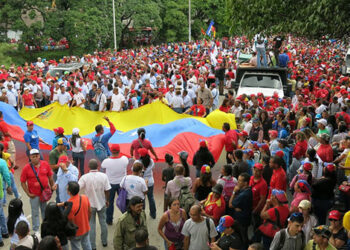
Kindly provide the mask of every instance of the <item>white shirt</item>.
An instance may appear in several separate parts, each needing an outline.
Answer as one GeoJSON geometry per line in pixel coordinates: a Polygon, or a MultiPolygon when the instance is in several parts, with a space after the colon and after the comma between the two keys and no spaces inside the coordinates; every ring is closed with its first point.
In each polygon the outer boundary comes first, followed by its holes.
{"type": "MultiPolygon", "coordinates": [[[[25,215],[23,214],[21,214],[17,219],[15,223],[14,228],[15,228],[20,221],[25,221],[27,224],[29,228],[30,226],[30,224],[27,219],[25,215]]],[[[15,244],[17,245],[19,241],[18,235],[14,232],[13,235],[12,235],[10,240],[11,244],[15,244]]]]}
{"type": "Polygon", "coordinates": [[[127,173],[127,166],[129,162],[128,158],[126,156],[122,156],[122,157],[115,158],[111,157],[104,160],[101,165],[101,168],[106,169],[106,174],[108,177],[110,184],[119,184],[126,175],[127,173]]]}
{"type": "Polygon", "coordinates": [[[192,106],[193,104],[192,99],[187,95],[183,97],[183,98],[184,107],[188,107],[187,108],[192,106]]]}
{"type": "Polygon", "coordinates": [[[70,137],[70,142],[72,150],[72,152],[77,153],[83,152],[83,147],[82,149],[81,143],[83,142],[82,139],[83,138],[76,138],[75,145],[75,147],[72,143],[71,139],[70,137]]]}
{"type": "Polygon", "coordinates": [[[174,108],[182,108],[182,107],[184,104],[183,100],[181,95],[177,95],[175,96],[174,96],[169,104],[174,108]]]}
{"type": "Polygon", "coordinates": [[[14,107],[18,106],[17,105],[17,103],[16,94],[17,94],[15,90],[13,88],[10,92],[10,90],[7,91],[8,104],[14,107]]]}
{"type": "Polygon", "coordinates": [[[76,106],[80,106],[80,103],[81,105],[84,99],[85,99],[82,93],[78,92],[80,93],[74,94],[73,99],[74,101],[75,99],[76,105],[76,106]]]}
{"type": "Polygon", "coordinates": [[[68,104],[71,99],[72,99],[69,93],[65,92],[63,93],[59,93],[57,96],[58,101],[61,105],[68,104]]]}
{"type": "Polygon", "coordinates": [[[252,126],[252,121],[250,121],[246,123],[243,130],[247,132],[249,134],[251,130],[252,126]]]}
{"type": "Polygon", "coordinates": [[[95,208],[99,211],[104,207],[106,202],[105,197],[105,193],[103,192],[110,190],[111,188],[108,178],[106,174],[98,171],[99,170],[90,170],[90,172],[82,176],[79,181],[80,189],[85,189],[85,194],[87,195],[91,205],[91,207],[95,208]]]}
{"type": "Polygon", "coordinates": [[[106,108],[104,107],[107,102],[107,100],[106,96],[102,93],[96,97],[96,104],[99,105],[99,111],[105,111],[106,108]]]}
{"type": "Polygon", "coordinates": [[[170,104],[175,95],[175,93],[174,92],[170,92],[170,91],[166,93],[165,97],[168,103],[170,104]]]}
{"type": "Polygon", "coordinates": [[[145,199],[144,191],[145,193],[148,189],[144,179],[139,176],[132,175],[128,175],[124,177],[121,182],[120,185],[121,188],[125,188],[128,193],[127,195],[127,199],[129,200],[134,197],[137,196],[138,196],[143,199],[145,199]]]}
{"type": "Polygon", "coordinates": [[[115,94],[112,95],[111,102],[113,103],[112,110],[113,111],[121,111],[121,103],[125,101],[125,99],[123,95],[118,93],[117,95],[115,94]]]}

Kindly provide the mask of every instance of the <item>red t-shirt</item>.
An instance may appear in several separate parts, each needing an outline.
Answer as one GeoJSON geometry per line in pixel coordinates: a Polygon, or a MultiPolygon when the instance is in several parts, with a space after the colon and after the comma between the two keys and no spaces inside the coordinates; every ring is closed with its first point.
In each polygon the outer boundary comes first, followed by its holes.
{"type": "Polygon", "coordinates": [[[30,92],[29,94],[24,94],[22,95],[23,101],[25,106],[32,106],[34,105],[33,100],[33,96],[30,92]]]}
{"type": "Polygon", "coordinates": [[[317,155],[320,157],[323,162],[332,162],[333,160],[333,150],[330,144],[321,144],[318,149],[317,151],[317,155]]]}
{"type": "MultiPolygon", "coordinates": [[[[21,183],[23,183],[27,182],[27,185],[30,193],[36,195],[36,196],[40,196],[42,191],[39,183],[32,169],[30,164],[28,163],[23,167],[20,178],[21,183]]],[[[44,188],[49,186],[49,179],[53,174],[53,173],[50,166],[48,162],[44,161],[40,161],[40,165],[38,169],[38,167],[34,167],[37,173],[41,183],[42,184],[44,188]]]]}
{"type": "Polygon", "coordinates": [[[199,105],[196,104],[192,106],[191,109],[193,112],[193,116],[201,116],[199,117],[203,116],[206,110],[204,106],[204,105],[201,104],[199,105]]]}
{"type": "MultiPolygon", "coordinates": [[[[253,200],[253,208],[254,210],[257,206],[260,200],[261,195],[262,196],[266,197],[267,195],[268,187],[266,181],[262,178],[256,182],[255,183],[254,176],[251,176],[249,184],[252,188],[253,200]]],[[[262,210],[262,209],[264,205],[263,203],[261,207],[256,211],[259,212],[262,210]]]]}
{"type": "Polygon", "coordinates": [[[1,120],[0,121],[0,132],[2,132],[3,136],[5,141],[10,141],[11,139],[10,137],[6,136],[5,137],[5,133],[8,133],[8,125],[5,121],[1,120]]]}
{"type": "Polygon", "coordinates": [[[280,219],[280,225],[283,227],[285,227],[285,223],[289,215],[289,208],[287,204],[283,204],[285,205],[274,207],[269,209],[267,212],[269,216],[272,221],[277,221],[276,213],[275,212],[275,208],[278,210],[280,219]]]}
{"type": "Polygon", "coordinates": [[[134,150],[134,156],[137,160],[138,158],[139,160],[140,156],[138,152],[138,149],[141,148],[140,141],[141,143],[144,149],[145,148],[149,150],[152,149],[152,145],[150,141],[146,139],[142,140],[143,139],[137,139],[132,142],[132,146],[134,150]]]}
{"type": "Polygon", "coordinates": [[[271,192],[274,188],[275,189],[286,191],[287,185],[286,174],[283,168],[281,167],[273,170],[273,173],[271,177],[270,186],[269,197],[271,196],[271,192]]]}
{"type": "Polygon", "coordinates": [[[238,145],[238,141],[237,132],[233,130],[230,130],[225,133],[225,148],[227,152],[232,152],[237,148],[232,145],[232,142],[234,142],[236,146],[238,145]]]}
{"type": "Polygon", "coordinates": [[[227,113],[229,112],[231,107],[229,106],[223,107],[225,106],[220,106],[219,109],[221,111],[227,113]]]}
{"type": "Polygon", "coordinates": [[[68,215],[68,220],[73,221],[78,227],[78,229],[76,233],[76,236],[80,236],[85,234],[90,231],[90,229],[88,213],[90,206],[89,200],[87,196],[83,195],[76,195],[72,197],[67,201],[73,203],[70,213],[68,215]],[[78,212],[80,200],[80,196],[81,198],[81,203],[79,212],[78,212]]]}
{"type": "Polygon", "coordinates": [[[301,141],[297,142],[294,148],[293,153],[293,157],[297,159],[298,161],[300,158],[304,158],[308,147],[307,141],[305,140],[303,141],[301,141]]]}

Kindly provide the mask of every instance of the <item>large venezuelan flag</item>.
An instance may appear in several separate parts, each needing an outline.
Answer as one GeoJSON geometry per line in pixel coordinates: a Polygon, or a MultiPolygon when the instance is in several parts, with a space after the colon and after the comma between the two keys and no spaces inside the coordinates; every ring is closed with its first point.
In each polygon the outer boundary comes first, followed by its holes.
{"type": "MultiPolygon", "coordinates": [[[[121,153],[130,157],[130,145],[133,140],[137,138],[137,129],[143,126],[146,130],[146,138],[150,140],[160,160],[164,160],[165,153],[169,153],[174,156],[183,149],[189,153],[189,161],[191,162],[194,154],[198,149],[200,139],[206,139],[210,150],[213,154],[216,160],[219,158],[224,144],[224,135],[221,130],[223,122],[230,122],[232,129],[236,129],[235,119],[234,115],[224,113],[218,110],[214,111],[206,118],[201,118],[177,113],[161,102],[157,102],[143,106],[137,109],[121,112],[94,112],[81,108],[76,107],[72,108],[55,103],[39,109],[29,109],[25,108],[18,112],[10,106],[4,103],[0,102],[0,109],[4,114],[4,119],[10,126],[10,132],[13,136],[15,140],[23,141],[23,136],[26,129],[26,121],[30,120],[34,122],[35,128],[42,139],[51,145],[54,137],[53,129],[57,127],[63,127],[65,130],[65,136],[70,137],[72,129],[76,127],[80,129],[80,134],[88,143],[90,149],[92,149],[91,143],[91,139],[95,134],[94,129],[96,125],[101,124],[105,127],[105,131],[108,131],[108,123],[102,118],[107,115],[115,126],[117,130],[110,140],[110,143],[118,143],[121,147],[121,153]]],[[[43,149],[49,149],[52,147],[43,144],[39,146],[43,149]]]]}

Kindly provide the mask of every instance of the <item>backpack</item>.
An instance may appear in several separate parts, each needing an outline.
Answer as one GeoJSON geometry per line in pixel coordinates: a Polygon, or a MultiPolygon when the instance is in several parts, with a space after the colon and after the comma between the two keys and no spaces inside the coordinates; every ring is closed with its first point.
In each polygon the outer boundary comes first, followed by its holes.
{"type": "Polygon", "coordinates": [[[234,177],[230,177],[232,178],[228,180],[224,178],[221,178],[225,183],[223,187],[223,192],[222,194],[225,200],[225,202],[228,202],[232,194],[234,189],[237,184],[237,183],[234,182],[234,177]]]}
{"type": "MultiPolygon", "coordinates": [[[[286,229],[283,229],[280,231],[280,235],[279,242],[278,242],[276,250],[281,250],[283,247],[285,243],[286,237],[286,229]]],[[[301,229],[300,233],[301,231],[302,237],[301,235],[302,239],[302,247],[305,247],[305,236],[303,231],[301,229]]]]}
{"type": "Polygon", "coordinates": [[[96,156],[100,161],[101,162],[105,159],[107,158],[107,151],[103,144],[101,143],[102,137],[102,135],[100,135],[98,140],[93,143],[94,151],[96,156]]]}
{"type": "Polygon", "coordinates": [[[195,199],[193,195],[190,190],[189,186],[187,185],[186,185],[182,187],[181,186],[180,193],[179,197],[180,207],[184,209],[187,214],[189,213],[190,209],[195,203],[196,200],[195,199]]]}

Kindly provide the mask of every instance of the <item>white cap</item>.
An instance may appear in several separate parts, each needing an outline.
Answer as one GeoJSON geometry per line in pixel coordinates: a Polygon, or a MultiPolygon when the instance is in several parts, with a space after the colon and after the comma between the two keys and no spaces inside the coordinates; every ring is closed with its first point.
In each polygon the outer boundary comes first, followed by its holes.
{"type": "Polygon", "coordinates": [[[72,135],[78,135],[80,130],[78,129],[80,128],[73,128],[72,135]]]}
{"type": "Polygon", "coordinates": [[[325,119],[322,119],[318,120],[318,123],[320,123],[325,126],[327,126],[327,120],[325,119]]]}
{"type": "Polygon", "coordinates": [[[7,91],[4,87],[2,90],[2,93],[7,93],[7,91]]]}
{"type": "Polygon", "coordinates": [[[30,155],[36,154],[40,154],[39,150],[37,149],[31,149],[30,151],[30,155]]]}
{"type": "Polygon", "coordinates": [[[174,88],[174,85],[172,84],[168,86],[170,87],[168,88],[174,88]]]}

